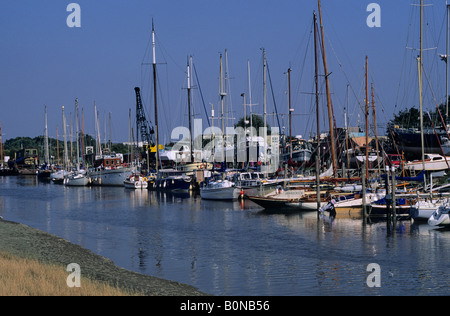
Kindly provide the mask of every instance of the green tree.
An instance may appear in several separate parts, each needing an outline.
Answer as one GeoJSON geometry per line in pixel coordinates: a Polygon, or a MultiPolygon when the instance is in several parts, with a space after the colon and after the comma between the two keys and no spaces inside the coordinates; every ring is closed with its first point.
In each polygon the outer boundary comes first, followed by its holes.
{"type": "MultiPolygon", "coordinates": [[[[255,128],[257,133],[259,134],[259,128],[263,128],[264,126],[264,122],[263,117],[260,116],[256,114],[252,114],[252,126],[255,128]]],[[[244,128],[244,117],[243,117],[234,125],[235,129],[237,127],[242,127],[244,128]]],[[[249,128],[250,126],[250,116],[247,116],[246,119],[248,122],[245,126],[245,127],[249,128]]],[[[266,123],[267,127],[267,134],[270,135],[270,131],[271,131],[270,125],[266,123]]],[[[263,135],[258,135],[261,136],[263,135]]]]}

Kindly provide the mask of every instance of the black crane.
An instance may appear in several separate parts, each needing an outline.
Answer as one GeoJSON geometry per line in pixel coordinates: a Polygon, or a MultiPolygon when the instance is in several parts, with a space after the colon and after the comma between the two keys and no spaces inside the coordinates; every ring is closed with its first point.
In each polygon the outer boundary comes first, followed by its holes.
{"type": "MultiPolygon", "coordinates": [[[[147,150],[150,151],[150,147],[153,147],[155,144],[153,137],[154,129],[150,122],[146,118],[145,113],[140,94],[140,90],[139,86],[134,88],[136,95],[136,142],[139,143],[139,133],[142,141],[148,144],[147,150]]],[[[154,159],[154,155],[149,153],[150,159],[154,159]]]]}

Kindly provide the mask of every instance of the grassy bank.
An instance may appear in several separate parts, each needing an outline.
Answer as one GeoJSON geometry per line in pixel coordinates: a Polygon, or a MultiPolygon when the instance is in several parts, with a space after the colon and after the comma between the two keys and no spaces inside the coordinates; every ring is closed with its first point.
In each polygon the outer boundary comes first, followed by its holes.
{"type": "Polygon", "coordinates": [[[89,250],[58,237],[28,226],[4,220],[0,220],[0,265],[0,295],[131,295],[170,296],[193,296],[206,295],[192,286],[137,273],[116,266],[111,260],[95,254],[89,250]],[[79,265],[81,272],[81,288],[68,288],[66,281],[70,273],[65,270],[70,263],[75,263],[79,265]],[[94,284],[94,292],[89,292],[85,289],[91,280],[94,284]],[[3,290],[7,284],[10,290],[3,290]]]}
{"type": "Polygon", "coordinates": [[[111,286],[105,283],[97,281],[93,281],[85,278],[81,280],[80,287],[69,287],[66,281],[70,273],[60,266],[52,264],[44,264],[35,259],[27,259],[18,257],[5,252],[0,252],[0,296],[136,296],[144,294],[111,286]]]}

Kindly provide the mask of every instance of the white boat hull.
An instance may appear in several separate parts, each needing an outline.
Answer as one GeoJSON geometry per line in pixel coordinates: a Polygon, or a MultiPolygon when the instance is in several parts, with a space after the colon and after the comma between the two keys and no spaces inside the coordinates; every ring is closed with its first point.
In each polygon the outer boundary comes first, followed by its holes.
{"type": "MultiPolygon", "coordinates": [[[[296,206],[298,205],[298,207],[304,210],[317,210],[317,201],[313,201],[315,202],[299,202],[297,203],[295,202],[291,204],[292,203],[287,203],[288,206],[296,206]]],[[[328,204],[328,202],[320,202],[320,208],[321,208],[328,204]]]]}
{"type": "Polygon", "coordinates": [[[131,172],[131,168],[119,168],[117,169],[111,169],[95,171],[90,174],[90,180],[92,185],[105,186],[124,186],[124,181],[131,172]]]}
{"type": "Polygon", "coordinates": [[[89,183],[89,178],[85,175],[81,174],[77,174],[79,175],[70,176],[64,179],[64,185],[69,186],[87,186],[89,183]]]}
{"type": "Polygon", "coordinates": [[[240,189],[236,187],[224,187],[220,188],[200,188],[200,194],[202,199],[213,200],[237,200],[239,196],[240,192],[240,189]]]}
{"type": "Polygon", "coordinates": [[[438,209],[444,203],[438,201],[434,202],[424,201],[420,201],[415,204],[416,205],[411,206],[410,213],[411,211],[411,216],[414,220],[423,221],[427,221],[438,209]]]}
{"type": "Polygon", "coordinates": [[[432,214],[428,220],[428,224],[431,226],[435,227],[440,226],[450,226],[450,218],[449,214],[450,208],[449,210],[448,205],[442,205],[432,214]]]}
{"type": "Polygon", "coordinates": [[[450,163],[450,157],[448,156],[443,156],[435,154],[426,154],[426,158],[424,162],[421,160],[412,161],[405,164],[404,169],[409,170],[419,171],[423,170],[425,165],[425,170],[430,171],[437,171],[449,169],[450,163]]]}
{"type": "Polygon", "coordinates": [[[137,181],[131,180],[124,180],[123,183],[125,188],[132,189],[147,189],[148,187],[148,182],[141,180],[137,181]]]}

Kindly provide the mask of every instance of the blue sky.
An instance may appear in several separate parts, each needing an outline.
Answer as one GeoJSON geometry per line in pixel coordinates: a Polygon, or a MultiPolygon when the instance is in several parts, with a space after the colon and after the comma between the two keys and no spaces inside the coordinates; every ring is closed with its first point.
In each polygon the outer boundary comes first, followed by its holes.
{"type": "MultiPolygon", "coordinates": [[[[177,126],[187,125],[186,59],[192,54],[205,104],[209,112],[212,102],[217,116],[219,101],[219,54],[228,51],[229,101],[230,117],[240,118],[243,112],[241,92],[248,96],[247,61],[251,64],[252,103],[259,104],[252,109],[257,113],[262,113],[262,46],[266,50],[275,101],[279,114],[287,114],[287,68],[292,67],[293,133],[307,137],[315,132],[315,115],[312,95],[314,81],[311,31],[313,11],[317,11],[317,0],[231,0],[227,1],[205,0],[126,0],[75,0],[81,6],[81,28],[69,28],[66,24],[68,1],[40,0],[16,0],[2,3],[0,12],[0,120],[4,139],[20,136],[35,137],[44,133],[44,105],[48,108],[49,136],[56,137],[56,125],[62,135],[62,118],[61,105],[65,106],[67,119],[74,110],[74,101],[77,97],[85,117],[85,132],[94,134],[94,100],[100,113],[101,135],[104,139],[105,119],[111,111],[113,141],[128,141],[128,114],[131,107],[134,122],[135,102],[134,86],[140,86],[150,120],[154,123],[151,93],[151,67],[140,64],[151,61],[151,54],[148,50],[153,17],[157,36],[157,60],[158,64],[160,129],[163,141],[168,141],[170,131],[177,126]]],[[[376,88],[377,122],[382,125],[401,109],[418,104],[414,56],[418,52],[404,47],[417,47],[417,10],[410,5],[418,0],[380,0],[376,1],[354,0],[322,0],[325,41],[335,114],[338,125],[343,126],[346,103],[347,83],[350,87],[349,107],[350,124],[364,126],[364,119],[358,103],[363,101],[364,59],[368,54],[370,79],[376,88]],[[366,7],[373,1],[381,6],[381,28],[368,28],[366,7]]],[[[429,63],[425,64],[435,98],[441,103],[445,94],[445,66],[436,56],[445,52],[445,0],[440,0],[425,9],[428,20],[426,46],[438,48],[427,52],[429,63]]],[[[203,119],[203,129],[207,125],[202,101],[197,87],[193,92],[195,113],[203,119]]],[[[274,112],[272,89],[268,86],[268,113],[274,112]]],[[[280,125],[287,126],[286,115],[280,117],[280,125]]],[[[432,110],[435,102],[431,100],[426,105],[432,110]]],[[[279,125],[270,117],[270,125],[279,125]]],[[[326,130],[326,123],[321,121],[322,130],[326,130]]]]}

